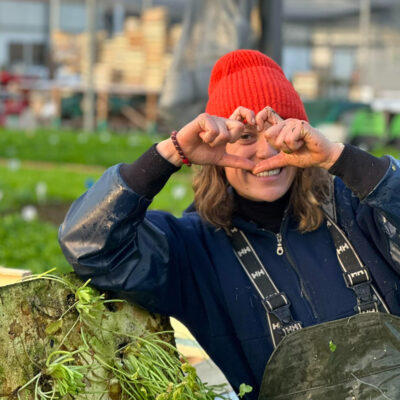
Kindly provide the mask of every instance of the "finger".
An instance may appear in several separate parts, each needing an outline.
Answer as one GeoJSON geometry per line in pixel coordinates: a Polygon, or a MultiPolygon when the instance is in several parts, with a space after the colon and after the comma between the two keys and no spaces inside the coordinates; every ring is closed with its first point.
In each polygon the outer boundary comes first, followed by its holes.
{"type": "Polygon", "coordinates": [[[298,120],[284,120],[284,121],[272,126],[265,131],[264,135],[267,140],[271,145],[277,149],[289,154],[299,150],[304,144],[304,141],[300,133],[301,131],[301,126],[298,120]]]}
{"type": "Polygon", "coordinates": [[[303,145],[303,141],[299,142],[300,138],[299,137],[301,126],[296,122],[300,122],[297,120],[286,120],[283,125],[281,130],[274,139],[274,144],[276,148],[288,154],[290,154],[297,150],[303,145]]]}
{"type": "Polygon", "coordinates": [[[272,107],[267,106],[259,112],[256,116],[256,121],[257,127],[259,131],[262,131],[268,128],[269,126],[278,124],[283,121],[283,120],[276,111],[271,108],[272,107]]]}
{"type": "Polygon", "coordinates": [[[199,121],[200,132],[199,135],[201,139],[202,139],[204,143],[209,143],[213,141],[216,137],[217,136],[219,131],[216,117],[213,117],[207,114],[203,114],[199,121]]]}
{"type": "MultiPolygon", "coordinates": [[[[214,140],[208,143],[210,147],[215,147],[219,145],[225,144],[230,141],[230,134],[224,120],[222,119],[217,119],[216,122],[218,133],[214,140]]],[[[239,123],[235,121],[238,125],[239,123]]],[[[242,125],[243,126],[244,125],[240,123],[240,125],[242,125]]]]}
{"type": "Polygon", "coordinates": [[[258,162],[252,171],[255,174],[265,171],[272,170],[272,169],[281,168],[286,166],[291,165],[290,160],[291,155],[288,155],[284,153],[281,152],[276,155],[262,161],[258,162]]]}
{"type": "Polygon", "coordinates": [[[277,141],[282,131],[285,127],[285,123],[284,121],[280,123],[279,124],[270,126],[269,128],[265,130],[263,134],[265,138],[268,142],[271,145],[275,148],[279,148],[277,145],[277,141]]]}
{"type": "Polygon", "coordinates": [[[239,106],[232,114],[229,119],[232,119],[240,121],[247,123],[251,125],[255,125],[256,123],[255,115],[254,111],[242,106],[239,106]]]}
{"type": "Polygon", "coordinates": [[[230,119],[226,120],[225,119],[225,123],[230,135],[230,137],[229,142],[232,143],[236,142],[242,135],[245,129],[245,125],[244,124],[234,120],[230,119]]]}
{"type": "MultiPolygon", "coordinates": [[[[299,120],[294,120],[292,123],[286,126],[286,130],[284,140],[283,142],[287,149],[288,149],[292,152],[296,152],[302,148],[304,144],[304,133],[303,126],[299,120]]],[[[282,152],[284,149],[282,146],[282,152]]]]}
{"type": "Polygon", "coordinates": [[[239,168],[242,169],[252,171],[255,167],[256,166],[255,162],[243,157],[231,154],[225,153],[218,163],[218,165],[225,167],[239,168]]]}

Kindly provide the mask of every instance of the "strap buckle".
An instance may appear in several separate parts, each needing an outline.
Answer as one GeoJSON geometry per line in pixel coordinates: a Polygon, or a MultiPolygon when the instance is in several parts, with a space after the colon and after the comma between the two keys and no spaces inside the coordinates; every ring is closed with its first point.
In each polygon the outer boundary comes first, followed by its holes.
{"type": "Polygon", "coordinates": [[[371,286],[372,282],[367,271],[365,270],[359,270],[364,273],[358,273],[359,271],[351,273],[345,273],[343,274],[345,282],[347,287],[351,289],[355,292],[357,299],[357,305],[353,308],[356,312],[360,313],[379,312],[379,304],[377,299],[372,290],[371,286]],[[357,281],[357,283],[353,282],[357,281]]]}
{"type": "Polygon", "coordinates": [[[272,312],[277,309],[285,306],[288,305],[290,306],[290,302],[284,292],[278,292],[266,296],[263,300],[264,307],[266,308],[268,312],[272,312]]]}
{"type": "Polygon", "coordinates": [[[285,336],[295,331],[302,329],[302,325],[299,321],[294,321],[290,309],[291,303],[287,298],[284,292],[281,292],[270,295],[263,299],[263,303],[268,313],[273,315],[280,321],[272,324],[272,329],[277,332],[281,335],[285,336]]]}
{"type": "Polygon", "coordinates": [[[356,271],[350,272],[344,272],[343,275],[344,280],[347,287],[351,289],[355,287],[356,285],[366,283],[371,284],[371,278],[369,274],[368,270],[363,268],[356,271]]]}

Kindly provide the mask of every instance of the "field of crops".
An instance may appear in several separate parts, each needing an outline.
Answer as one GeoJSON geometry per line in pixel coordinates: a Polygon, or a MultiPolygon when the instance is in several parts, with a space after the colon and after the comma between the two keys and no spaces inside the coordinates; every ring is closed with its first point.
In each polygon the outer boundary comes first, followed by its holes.
{"type": "MultiPolygon", "coordinates": [[[[60,272],[70,271],[70,267],[64,258],[58,245],[57,237],[58,227],[73,200],[85,192],[101,175],[106,168],[117,163],[133,161],[153,143],[163,139],[140,132],[135,132],[129,135],[117,135],[108,133],[94,134],[71,132],[42,131],[36,132],[11,132],[0,129],[0,266],[28,269],[35,273],[42,272],[54,267],[60,272]]],[[[178,215],[192,202],[191,177],[189,169],[181,170],[166,186],[150,207],[165,210],[178,215]]]]}

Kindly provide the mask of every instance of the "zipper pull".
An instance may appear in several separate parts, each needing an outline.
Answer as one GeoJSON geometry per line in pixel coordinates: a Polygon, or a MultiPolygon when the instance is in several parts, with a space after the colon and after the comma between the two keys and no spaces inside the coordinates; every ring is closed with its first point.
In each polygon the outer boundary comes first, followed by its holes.
{"type": "Polygon", "coordinates": [[[276,235],[277,241],[277,247],[276,252],[279,256],[283,255],[284,251],[282,241],[282,237],[281,233],[277,233],[276,235]]]}

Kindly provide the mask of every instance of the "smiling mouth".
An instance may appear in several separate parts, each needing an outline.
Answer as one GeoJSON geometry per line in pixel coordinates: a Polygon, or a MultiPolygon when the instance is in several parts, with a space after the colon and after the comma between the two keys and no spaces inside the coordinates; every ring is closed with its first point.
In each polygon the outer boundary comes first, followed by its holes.
{"type": "Polygon", "coordinates": [[[282,168],[276,168],[278,169],[268,170],[270,171],[265,171],[255,174],[258,177],[262,177],[273,176],[277,175],[281,172],[282,168]]]}

